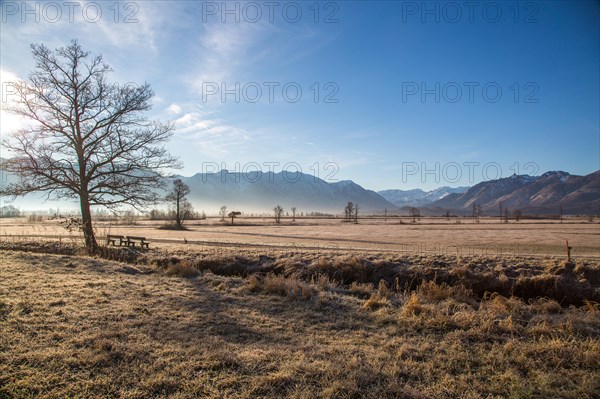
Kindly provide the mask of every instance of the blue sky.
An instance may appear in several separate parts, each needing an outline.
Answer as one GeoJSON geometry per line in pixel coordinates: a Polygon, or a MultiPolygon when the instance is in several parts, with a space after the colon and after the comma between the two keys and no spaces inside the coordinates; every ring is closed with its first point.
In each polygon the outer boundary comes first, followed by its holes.
{"type": "MultiPolygon", "coordinates": [[[[286,165],[331,180],[351,179],[372,190],[471,185],[487,178],[506,177],[514,172],[540,174],[548,170],[564,170],[574,174],[587,174],[600,168],[599,3],[595,1],[481,2],[469,9],[468,2],[345,1],[329,2],[194,2],[190,1],[84,2],[69,7],[68,2],[2,2],[0,39],[3,104],[10,99],[5,82],[25,77],[33,67],[29,43],[44,43],[53,48],[66,45],[76,37],[86,49],[99,54],[116,70],[111,77],[117,83],[148,81],[157,92],[150,118],[174,121],[177,129],[167,147],[184,162],[183,175],[220,168],[253,170],[255,163],[278,172],[286,165]]],[[[2,112],[2,136],[24,122],[2,112]]]]}

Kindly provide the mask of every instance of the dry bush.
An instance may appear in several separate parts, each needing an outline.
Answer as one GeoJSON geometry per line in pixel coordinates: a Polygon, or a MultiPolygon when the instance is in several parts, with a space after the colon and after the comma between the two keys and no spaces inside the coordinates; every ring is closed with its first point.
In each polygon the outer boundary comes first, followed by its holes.
{"type": "Polygon", "coordinates": [[[390,301],[388,297],[385,296],[380,294],[379,292],[374,292],[368,300],[367,299],[363,305],[363,309],[374,310],[390,305],[390,301]]]}
{"type": "Polygon", "coordinates": [[[443,300],[452,297],[453,293],[453,289],[444,283],[438,284],[432,281],[426,281],[417,289],[417,293],[418,297],[427,301],[435,302],[443,300]]]}
{"type": "Polygon", "coordinates": [[[301,280],[294,276],[290,276],[286,277],[282,275],[277,275],[269,272],[267,275],[261,278],[255,275],[248,277],[247,289],[254,292],[258,291],[287,297],[293,299],[307,300],[312,298],[318,291],[316,287],[301,280]]]}
{"type": "Polygon", "coordinates": [[[562,308],[560,304],[555,300],[546,298],[538,298],[529,302],[534,307],[539,311],[545,313],[557,314],[561,312],[562,308]]]}
{"type": "Polygon", "coordinates": [[[311,282],[310,280],[311,285],[316,285],[319,289],[324,290],[334,290],[338,288],[340,284],[327,275],[321,274],[319,274],[315,277],[311,278],[311,282]]]}
{"type": "Polygon", "coordinates": [[[394,292],[388,288],[388,286],[385,280],[380,280],[378,286],[377,292],[379,296],[383,297],[387,299],[391,298],[394,294],[394,292]]]}
{"type": "Polygon", "coordinates": [[[247,290],[252,292],[256,292],[260,291],[261,287],[261,282],[260,277],[256,275],[251,275],[253,276],[248,277],[247,282],[247,287],[246,285],[247,290]]]}
{"type": "Polygon", "coordinates": [[[354,295],[360,298],[368,298],[372,295],[373,291],[373,284],[369,283],[362,283],[352,282],[349,288],[349,292],[354,295]]]}
{"type": "Polygon", "coordinates": [[[195,277],[199,274],[199,270],[186,261],[181,261],[183,262],[173,263],[167,266],[165,273],[170,276],[176,276],[186,278],[190,278],[195,277]]]}
{"type": "MultiPolygon", "coordinates": [[[[582,305],[585,300],[600,302],[600,266],[597,261],[581,260],[571,263],[554,259],[540,259],[521,257],[470,257],[413,255],[367,254],[344,255],[333,252],[327,255],[316,253],[299,254],[285,251],[274,251],[266,256],[258,249],[254,250],[238,249],[234,247],[221,247],[199,252],[188,249],[168,251],[153,249],[144,252],[133,249],[105,248],[100,256],[104,258],[139,264],[155,265],[165,269],[176,260],[187,261],[198,270],[208,270],[217,275],[247,277],[256,273],[264,276],[269,273],[293,276],[300,280],[313,283],[321,288],[334,290],[342,286],[358,296],[367,298],[372,294],[365,289],[369,283],[376,287],[383,280],[392,292],[415,290],[426,282],[436,282],[435,291],[428,295],[452,296],[463,302],[468,302],[469,297],[482,298],[489,293],[496,293],[508,297],[512,295],[526,300],[545,298],[557,301],[561,306],[582,305]],[[447,288],[440,288],[444,285],[465,290],[449,292],[447,288]]],[[[84,250],[81,246],[66,246],[59,243],[18,243],[0,240],[0,248],[53,253],[77,253],[84,250]]]]}
{"type": "Polygon", "coordinates": [[[409,295],[404,302],[400,312],[401,316],[406,317],[413,316],[417,316],[424,312],[425,308],[421,302],[417,293],[414,292],[409,295]]]}

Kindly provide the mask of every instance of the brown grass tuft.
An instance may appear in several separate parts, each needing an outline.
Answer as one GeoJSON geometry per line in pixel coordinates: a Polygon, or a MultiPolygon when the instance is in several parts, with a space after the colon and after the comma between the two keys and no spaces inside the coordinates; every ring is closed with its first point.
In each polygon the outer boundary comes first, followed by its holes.
{"type": "Polygon", "coordinates": [[[378,292],[374,292],[368,300],[367,299],[363,305],[364,310],[365,309],[372,310],[376,310],[383,307],[390,305],[390,301],[389,301],[388,297],[382,295],[378,292]]]}
{"type": "Polygon", "coordinates": [[[168,265],[165,274],[172,276],[176,276],[186,278],[190,278],[195,277],[201,272],[197,269],[188,262],[184,261],[168,265]]]}
{"type": "Polygon", "coordinates": [[[403,317],[416,316],[420,315],[426,309],[421,303],[419,296],[416,292],[412,292],[408,297],[403,304],[401,310],[401,314],[403,317]]]}
{"type": "Polygon", "coordinates": [[[283,296],[293,299],[307,300],[312,298],[317,292],[317,288],[301,280],[294,276],[290,276],[286,277],[282,275],[278,275],[270,273],[261,278],[254,275],[249,277],[247,286],[248,290],[256,292],[257,291],[283,296]]]}

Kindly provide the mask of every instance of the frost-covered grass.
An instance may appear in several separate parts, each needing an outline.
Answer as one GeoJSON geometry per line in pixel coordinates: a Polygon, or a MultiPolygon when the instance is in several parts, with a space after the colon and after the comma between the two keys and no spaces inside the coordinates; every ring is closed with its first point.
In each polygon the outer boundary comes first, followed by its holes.
{"type": "MultiPolygon", "coordinates": [[[[223,254],[196,253],[183,249],[176,253],[149,251],[130,264],[78,256],[0,250],[0,397],[29,398],[99,397],[134,398],[165,397],[179,398],[198,397],[219,398],[294,397],[439,398],[538,397],[591,398],[597,395],[600,378],[600,309],[598,304],[585,300],[578,306],[561,306],[557,300],[545,298],[530,299],[494,294],[479,295],[463,285],[432,278],[409,284],[368,281],[369,267],[382,268],[394,258],[369,259],[369,255],[296,255],[287,253],[261,258],[260,253],[232,253],[228,261],[223,254]],[[240,265],[251,266],[251,259],[269,266],[269,271],[249,270],[244,276],[240,265]],[[354,275],[356,282],[328,275],[331,267],[346,270],[340,277],[354,275]],[[299,273],[304,268],[312,268],[322,273],[299,273]]],[[[510,279],[512,271],[528,275],[584,275],[593,279],[600,267],[592,262],[568,264],[559,260],[496,259],[420,258],[402,258],[407,266],[435,270],[456,267],[478,273],[487,270],[510,279]]]]}

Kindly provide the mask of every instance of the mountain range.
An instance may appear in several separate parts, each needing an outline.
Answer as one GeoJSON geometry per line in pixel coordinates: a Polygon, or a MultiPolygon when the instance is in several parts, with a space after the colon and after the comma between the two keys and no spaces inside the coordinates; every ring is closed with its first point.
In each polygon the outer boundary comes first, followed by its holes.
{"type": "MultiPolygon", "coordinates": [[[[282,171],[278,173],[266,172],[233,173],[223,169],[216,173],[199,173],[189,177],[179,176],[190,188],[189,200],[198,212],[203,210],[208,214],[215,214],[223,204],[230,210],[237,210],[247,213],[270,212],[275,205],[281,205],[287,212],[293,207],[303,213],[317,212],[341,214],[349,201],[359,204],[360,213],[383,213],[385,209],[390,213],[408,214],[411,207],[418,207],[423,215],[443,215],[448,211],[457,215],[471,215],[473,204],[480,205],[484,215],[499,215],[500,205],[511,212],[518,209],[525,214],[539,215],[558,214],[562,205],[563,214],[600,214],[600,170],[584,176],[579,176],[560,171],[547,172],[540,176],[518,175],[479,183],[471,187],[442,187],[429,191],[419,189],[409,190],[390,189],[377,192],[364,188],[350,180],[327,182],[312,175],[282,171]]],[[[39,210],[59,207],[77,210],[77,204],[72,202],[43,202],[39,193],[16,199],[14,205],[26,210],[39,210]]],[[[0,169],[0,185],[14,181],[14,178],[0,169]]],[[[6,204],[6,198],[0,198],[0,206],[6,204]]]]}
{"type": "Polygon", "coordinates": [[[312,175],[300,173],[278,172],[280,173],[265,172],[233,173],[223,170],[216,173],[196,174],[190,177],[179,176],[190,188],[189,201],[197,207],[201,204],[201,208],[217,209],[222,205],[227,205],[229,209],[255,212],[270,211],[274,206],[280,204],[287,212],[292,207],[296,207],[299,212],[317,212],[342,213],[344,208],[349,201],[359,204],[360,212],[372,212],[398,208],[375,192],[364,188],[350,180],[329,183],[312,175]]]}
{"type": "Polygon", "coordinates": [[[425,206],[443,198],[450,194],[458,193],[461,194],[467,191],[471,187],[459,187],[453,188],[445,186],[429,191],[424,191],[420,189],[404,190],[394,189],[378,191],[380,195],[390,202],[399,207],[409,206],[410,207],[416,207],[425,206]]]}
{"type": "Polygon", "coordinates": [[[246,211],[268,211],[278,203],[288,211],[292,206],[304,212],[316,211],[341,214],[347,202],[358,203],[362,213],[380,213],[384,211],[408,214],[410,207],[419,207],[423,215],[442,215],[448,211],[458,215],[470,215],[474,204],[479,205],[484,215],[495,215],[499,213],[500,204],[511,212],[518,209],[524,214],[538,215],[559,214],[561,205],[564,214],[600,214],[600,170],[585,176],[578,176],[560,171],[551,171],[539,176],[519,175],[482,182],[471,187],[441,187],[430,191],[416,190],[386,190],[375,192],[364,188],[350,180],[327,182],[308,174],[283,172],[277,173],[269,172],[233,173],[223,170],[217,173],[199,174],[189,177],[179,177],[191,188],[190,201],[194,204],[210,209],[216,209],[224,204],[230,208],[246,211]]]}
{"type": "Polygon", "coordinates": [[[463,193],[452,193],[426,206],[430,208],[437,208],[466,211],[472,208],[473,204],[480,205],[485,215],[499,214],[500,204],[505,209],[514,210],[518,209],[525,214],[559,214],[561,206],[563,214],[600,214],[600,170],[584,176],[578,176],[560,171],[553,171],[547,172],[540,176],[516,175],[506,178],[482,182],[472,187],[463,193]]]}

